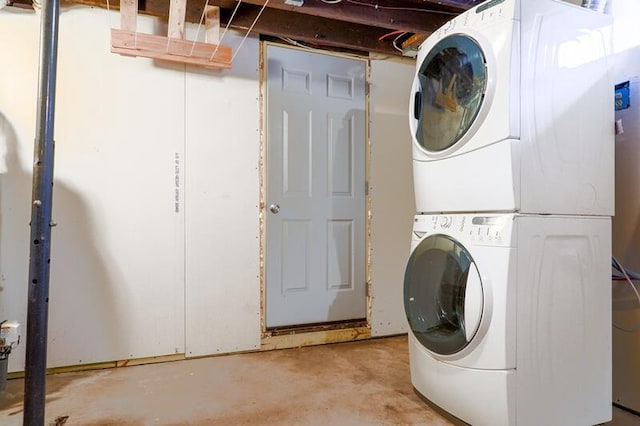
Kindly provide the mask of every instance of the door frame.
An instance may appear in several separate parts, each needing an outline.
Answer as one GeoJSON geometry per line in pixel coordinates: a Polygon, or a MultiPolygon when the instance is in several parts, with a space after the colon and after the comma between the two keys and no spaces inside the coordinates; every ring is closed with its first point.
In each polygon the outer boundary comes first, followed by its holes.
{"type": "Polygon", "coordinates": [[[371,199],[368,189],[370,178],[370,161],[371,157],[370,142],[370,86],[371,68],[369,58],[360,56],[330,52],[312,48],[293,46],[289,44],[260,40],[259,68],[260,80],[259,102],[260,106],[260,148],[259,171],[259,226],[260,232],[259,267],[261,350],[267,350],[360,340],[371,338],[371,240],[370,236],[371,228],[371,199]],[[330,325],[291,327],[278,332],[267,330],[266,325],[266,207],[267,123],[266,119],[267,115],[266,93],[267,87],[267,46],[278,46],[308,52],[345,58],[362,61],[365,66],[365,173],[366,190],[365,195],[365,245],[366,313],[366,322],[348,322],[330,325]]]}

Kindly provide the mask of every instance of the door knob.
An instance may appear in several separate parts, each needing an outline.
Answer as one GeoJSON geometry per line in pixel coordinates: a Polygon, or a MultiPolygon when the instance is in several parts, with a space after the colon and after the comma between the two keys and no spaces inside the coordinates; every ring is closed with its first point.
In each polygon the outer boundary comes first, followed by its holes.
{"type": "Polygon", "coordinates": [[[277,204],[271,204],[269,208],[270,211],[275,214],[279,213],[280,209],[280,206],[277,204]]]}

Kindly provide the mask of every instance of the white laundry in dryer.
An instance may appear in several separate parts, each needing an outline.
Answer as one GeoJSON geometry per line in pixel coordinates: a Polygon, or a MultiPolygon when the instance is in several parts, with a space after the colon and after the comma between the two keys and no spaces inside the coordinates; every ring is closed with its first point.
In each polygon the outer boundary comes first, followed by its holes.
{"type": "Polygon", "coordinates": [[[420,47],[409,112],[413,146],[414,181],[417,211],[423,213],[446,212],[509,211],[525,213],[613,215],[614,155],[614,95],[608,56],[610,45],[611,17],[561,0],[489,0],[459,15],[431,35],[420,47]]]}
{"type": "Polygon", "coordinates": [[[458,214],[454,215],[419,215],[415,217],[411,254],[405,274],[404,291],[405,310],[410,327],[409,342],[411,378],[414,388],[427,399],[456,417],[474,426],[527,425],[543,425],[582,426],[602,423],[611,419],[611,290],[610,285],[611,219],[607,217],[523,215],[517,214],[458,214]]]}

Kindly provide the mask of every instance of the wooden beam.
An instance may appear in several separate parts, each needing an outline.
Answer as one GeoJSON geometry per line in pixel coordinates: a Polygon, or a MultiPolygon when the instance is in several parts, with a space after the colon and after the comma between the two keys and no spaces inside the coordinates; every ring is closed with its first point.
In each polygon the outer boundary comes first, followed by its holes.
{"type": "MultiPolygon", "coordinates": [[[[266,8],[253,28],[253,33],[279,37],[285,37],[317,47],[327,47],[347,49],[366,52],[374,52],[392,55],[400,55],[399,51],[394,48],[389,38],[379,42],[380,37],[389,31],[385,29],[357,24],[346,25],[339,21],[306,15],[302,17],[288,12],[275,9],[266,8]]],[[[235,29],[242,31],[247,31],[260,10],[260,6],[242,3],[238,9],[230,26],[235,29]]],[[[231,14],[231,10],[221,9],[221,21],[226,24],[231,14]]]]}
{"type": "Polygon", "coordinates": [[[231,69],[231,49],[226,46],[219,46],[211,44],[166,37],[162,36],[111,29],[111,52],[131,56],[136,56],[205,67],[212,69],[231,69]]]}
{"type": "MultiPolygon", "coordinates": [[[[298,25],[305,26],[308,15],[394,30],[398,29],[416,33],[431,33],[445,22],[480,0],[345,0],[336,4],[328,4],[318,0],[304,0],[303,6],[286,5],[283,0],[270,0],[267,9],[277,9],[290,12],[293,20],[297,21],[298,25]],[[425,10],[425,12],[420,12],[416,9],[425,10]]],[[[170,0],[145,0],[145,7],[139,11],[152,15],[167,18],[169,11],[170,0]]],[[[186,5],[185,18],[187,22],[199,23],[205,3],[200,0],[187,0],[186,5]]],[[[236,3],[231,0],[213,0],[209,4],[232,10],[236,3]]],[[[107,0],[70,0],[76,3],[102,7],[106,7],[107,0]]],[[[247,2],[262,6],[265,0],[247,0],[247,2]]],[[[112,8],[118,7],[120,0],[109,0],[112,8]]]]}
{"type": "MultiPolygon", "coordinates": [[[[395,0],[400,6],[411,7],[423,7],[427,8],[432,7],[436,9],[443,9],[455,12],[461,12],[470,8],[480,3],[485,0],[395,0]]],[[[84,4],[88,4],[106,8],[107,0],[70,0],[71,3],[84,4]]],[[[20,5],[27,7],[32,6],[32,0],[11,0],[12,5],[20,5]]],[[[193,7],[197,8],[196,1],[192,2],[188,1],[187,9],[193,7]]],[[[187,13],[186,21],[193,22],[199,22],[199,16],[194,18],[192,21],[187,13]]],[[[146,10],[144,3],[149,0],[141,0],[140,12],[146,10]]],[[[118,0],[110,1],[110,7],[115,7],[119,4],[118,0]]],[[[168,6],[170,0],[161,0],[168,6]]],[[[377,3],[372,0],[367,0],[373,4],[377,3]]],[[[199,7],[201,12],[203,4],[202,3],[199,7]]],[[[168,16],[165,12],[164,17],[168,16]]],[[[165,9],[168,11],[168,7],[165,9]]]]}
{"type": "MultiPolygon", "coordinates": [[[[393,46],[391,36],[379,41],[380,37],[394,30],[399,30],[427,35],[449,19],[480,0],[344,0],[336,4],[328,4],[318,0],[304,0],[303,6],[295,6],[285,5],[284,0],[270,0],[269,4],[254,28],[253,32],[276,37],[287,37],[321,48],[325,47],[397,55],[401,54],[393,46]],[[431,9],[431,12],[413,12],[410,8],[431,9]],[[378,9],[369,6],[378,4],[378,9]],[[370,4],[365,6],[359,3],[370,4]]],[[[247,30],[257,15],[264,0],[244,0],[237,15],[230,26],[235,29],[247,30]],[[250,2],[258,4],[246,4],[250,2]]],[[[145,0],[143,13],[167,19],[169,11],[169,0],[145,0]]],[[[189,22],[199,23],[205,3],[199,0],[186,0],[185,20],[189,22]]],[[[221,21],[226,24],[236,3],[232,0],[209,0],[209,4],[220,7],[221,21]]],[[[106,0],[71,0],[77,3],[106,7],[106,0]]],[[[119,4],[119,0],[110,0],[111,7],[116,8],[119,4]]]]}
{"type": "Polygon", "coordinates": [[[120,30],[135,32],[137,27],[138,4],[138,0],[123,0],[120,4],[120,30]]]}
{"type": "Polygon", "coordinates": [[[219,44],[220,15],[220,8],[216,6],[206,6],[205,11],[205,42],[215,44],[219,44]]]}
{"type": "MultiPolygon", "coordinates": [[[[416,5],[406,2],[392,2],[390,6],[381,5],[376,1],[363,0],[341,1],[340,3],[330,4],[325,3],[321,0],[304,0],[303,6],[293,6],[285,3],[286,0],[269,0],[268,8],[281,10],[303,15],[296,19],[300,25],[305,25],[307,15],[332,19],[339,21],[379,27],[395,30],[403,30],[409,32],[423,32],[431,33],[457,15],[460,11],[454,11],[438,6],[432,6],[428,4],[416,5]]],[[[226,0],[214,0],[209,3],[228,8],[234,8],[236,3],[226,0]]],[[[264,0],[243,0],[243,2],[260,6],[264,5],[264,0]]]]}
{"type": "Polygon", "coordinates": [[[182,39],[184,38],[184,29],[185,19],[187,0],[170,0],[169,8],[168,23],[168,30],[167,34],[169,38],[182,39]]]}

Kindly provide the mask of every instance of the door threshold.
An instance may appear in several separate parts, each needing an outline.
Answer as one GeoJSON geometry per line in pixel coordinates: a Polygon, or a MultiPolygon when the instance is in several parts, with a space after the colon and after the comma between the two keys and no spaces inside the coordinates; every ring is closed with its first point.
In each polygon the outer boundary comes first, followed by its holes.
{"type": "Polygon", "coordinates": [[[268,328],[265,333],[266,335],[275,336],[296,334],[314,332],[318,331],[339,330],[349,328],[355,328],[366,327],[367,323],[366,319],[358,319],[354,320],[337,321],[322,323],[304,324],[289,326],[276,327],[268,328]]]}
{"type": "Polygon", "coordinates": [[[362,340],[371,338],[371,330],[365,319],[317,324],[308,324],[296,326],[278,327],[266,330],[263,335],[261,343],[261,350],[269,350],[299,347],[362,340]]]}

